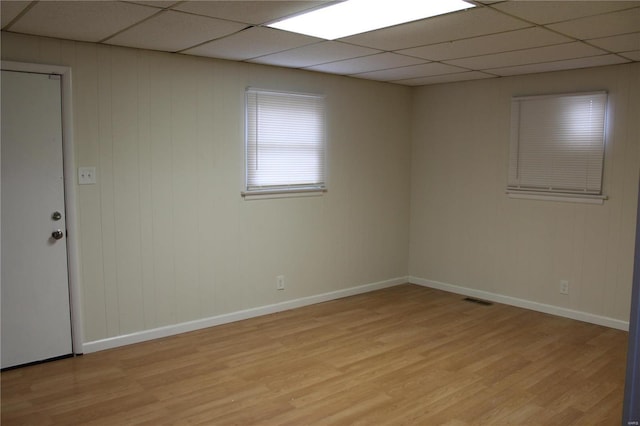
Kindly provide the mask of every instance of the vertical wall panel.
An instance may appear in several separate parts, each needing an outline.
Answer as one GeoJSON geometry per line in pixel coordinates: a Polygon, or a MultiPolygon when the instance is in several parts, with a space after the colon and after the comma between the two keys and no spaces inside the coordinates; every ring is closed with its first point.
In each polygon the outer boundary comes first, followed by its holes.
{"type": "MultiPolygon", "coordinates": [[[[220,285],[220,272],[214,262],[216,258],[216,246],[232,248],[220,238],[215,238],[214,225],[219,218],[219,214],[216,208],[216,202],[222,194],[218,191],[214,171],[216,166],[215,157],[216,148],[215,139],[216,123],[215,104],[216,94],[212,69],[208,65],[206,60],[198,63],[194,70],[195,79],[198,84],[196,96],[196,114],[195,145],[197,178],[197,191],[200,195],[197,200],[196,211],[199,228],[199,233],[197,237],[196,255],[199,286],[200,290],[199,294],[200,312],[203,317],[215,315],[216,288],[220,285]]],[[[227,222],[227,226],[232,225],[227,222]]]]}
{"type": "Polygon", "coordinates": [[[212,114],[207,118],[205,110],[198,110],[202,121],[198,124],[203,126],[201,148],[207,155],[208,161],[202,163],[200,179],[203,184],[202,190],[207,198],[206,212],[201,222],[209,232],[201,242],[203,246],[202,262],[209,264],[202,271],[210,271],[206,288],[207,302],[203,307],[204,312],[228,313],[242,308],[242,294],[245,282],[242,278],[242,265],[245,260],[243,233],[240,209],[243,202],[238,193],[242,189],[243,169],[237,165],[242,164],[243,146],[237,142],[243,140],[243,121],[237,119],[243,110],[244,90],[238,92],[237,88],[246,83],[246,72],[243,67],[236,64],[223,62],[212,64],[203,60],[199,65],[205,68],[206,80],[202,80],[203,89],[199,94],[209,93],[207,100],[212,114]]]}
{"type": "MultiPolygon", "coordinates": [[[[575,211],[574,205],[570,203],[559,203],[552,219],[552,247],[551,252],[555,254],[552,258],[552,263],[551,276],[561,279],[567,280],[571,283],[577,283],[573,276],[572,265],[572,259],[576,244],[573,238],[573,230],[571,226],[566,226],[567,223],[572,223],[575,211]]],[[[558,300],[548,296],[553,295],[558,290],[553,279],[546,283],[547,303],[557,303],[561,306],[566,308],[570,307],[570,300],[577,292],[571,291],[568,297],[558,300]]],[[[577,289],[577,286],[572,286],[577,289]]]]}
{"type": "Polygon", "coordinates": [[[565,223],[564,226],[570,226],[572,229],[574,245],[572,256],[572,264],[573,274],[569,277],[570,283],[569,306],[574,307],[581,306],[582,296],[585,285],[585,274],[584,267],[586,246],[585,244],[587,235],[586,232],[586,215],[588,206],[580,205],[574,205],[574,214],[570,221],[565,223]]]}
{"type": "MultiPolygon", "coordinates": [[[[40,60],[39,55],[40,44],[43,39],[20,34],[11,34],[11,43],[3,43],[2,48],[2,59],[20,62],[30,62],[39,63],[40,60]]],[[[6,38],[5,33],[2,33],[2,39],[6,38]]]]}
{"type": "Polygon", "coordinates": [[[153,240],[153,218],[151,141],[149,77],[151,73],[148,55],[139,55],[137,71],[137,87],[138,109],[137,113],[138,125],[138,161],[140,226],[140,262],[143,302],[144,328],[149,329],[157,326],[156,313],[156,293],[153,257],[154,253],[153,240]]]}
{"type": "MultiPolygon", "coordinates": [[[[84,320],[85,318],[84,330],[86,339],[92,340],[99,336],[107,335],[106,320],[105,278],[102,270],[103,254],[102,228],[93,224],[102,222],[101,199],[100,186],[102,182],[102,170],[98,171],[96,185],[86,185],[78,186],[77,196],[80,204],[85,207],[78,209],[79,217],[81,263],[80,264],[83,280],[84,320]]],[[[74,101],[76,111],[74,138],[85,142],[81,144],[76,143],[76,161],[79,166],[98,166],[100,143],[98,61],[98,53],[95,46],[80,44],[75,46],[81,59],[72,71],[74,101]]]]}
{"type": "Polygon", "coordinates": [[[175,267],[176,275],[180,280],[176,283],[181,290],[176,293],[177,313],[177,321],[182,322],[200,318],[198,270],[198,244],[199,224],[197,210],[199,197],[198,188],[197,125],[197,83],[193,76],[193,61],[175,61],[172,65],[171,90],[171,105],[172,109],[171,128],[173,171],[173,219],[176,230],[174,234],[175,267]]]}
{"type": "Polygon", "coordinates": [[[149,71],[148,78],[149,94],[150,159],[151,164],[152,236],[155,295],[155,307],[156,327],[176,323],[177,319],[175,302],[176,298],[176,279],[173,244],[175,232],[180,232],[173,219],[173,187],[172,182],[173,170],[171,128],[171,81],[172,75],[171,62],[168,57],[158,54],[149,54],[149,71]]]}
{"type": "Polygon", "coordinates": [[[137,61],[138,53],[134,50],[114,48],[111,53],[112,59],[112,100],[111,111],[112,129],[114,212],[116,255],[118,301],[120,325],[120,333],[128,333],[139,330],[144,326],[141,274],[140,231],[140,193],[138,164],[138,107],[137,102],[138,84],[137,61]]]}
{"type": "MultiPolygon", "coordinates": [[[[99,267],[99,273],[103,274],[104,286],[107,336],[115,336],[120,334],[120,325],[116,250],[116,234],[114,174],[112,127],[112,65],[111,48],[105,47],[98,47],[98,100],[99,146],[98,157],[96,158],[98,182],[100,194],[100,205],[101,213],[99,223],[92,222],[89,226],[95,226],[100,227],[102,238],[102,263],[99,267]]],[[[84,313],[85,317],[95,315],[85,307],[84,313]]],[[[82,211],[82,202],[78,210],[82,211]]],[[[86,278],[82,276],[83,283],[86,278]]]]}
{"type": "Polygon", "coordinates": [[[640,95],[639,64],[625,65],[424,87],[416,90],[414,100],[413,123],[410,261],[409,272],[414,276],[626,321],[628,317],[635,221],[640,142],[638,134],[640,110],[637,99],[640,95]],[[602,206],[546,201],[509,199],[505,193],[508,161],[510,102],[512,96],[571,92],[605,90],[610,94],[610,122],[605,160],[604,183],[605,192],[610,198],[602,206]],[[559,294],[559,280],[569,280],[570,295],[559,294]]]}
{"type": "Polygon", "coordinates": [[[60,63],[61,59],[61,44],[60,40],[49,38],[44,38],[40,40],[39,47],[39,56],[38,61],[45,64],[60,63]]]}

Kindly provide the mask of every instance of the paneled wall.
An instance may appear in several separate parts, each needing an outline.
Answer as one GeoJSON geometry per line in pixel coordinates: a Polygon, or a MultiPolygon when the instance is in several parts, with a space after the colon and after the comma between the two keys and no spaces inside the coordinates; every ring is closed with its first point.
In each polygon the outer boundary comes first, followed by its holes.
{"type": "Polygon", "coordinates": [[[2,59],[65,65],[73,68],[76,166],[97,166],[98,184],[78,186],[85,343],[155,328],[410,275],[417,282],[435,282],[626,321],[629,313],[640,147],[640,64],[636,64],[412,88],[295,70],[2,33],[2,59]],[[609,91],[611,100],[603,187],[609,198],[602,206],[570,203],[511,199],[506,196],[510,102],[511,96],[602,89],[609,91]],[[328,193],[319,197],[243,201],[243,92],[248,86],[326,94],[328,109],[328,193]],[[275,276],[285,275],[287,290],[275,291],[275,276]],[[570,281],[570,295],[559,294],[559,280],[570,281]]]}
{"type": "Polygon", "coordinates": [[[408,251],[411,103],[410,88],[302,71],[3,33],[2,59],[72,66],[73,77],[76,166],[97,166],[97,184],[78,186],[84,328],[87,342],[400,277],[406,276],[408,251]],[[320,197],[244,201],[240,194],[243,184],[244,89],[248,86],[326,94],[328,117],[328,192],[320,197]],[[285,275],[286,291],[275,291],[276,275],[285,275]]]}
{"type": "Polygon", "coordinates": [[[419,279],[466,288],[616,319],[628,322],[632,278],[635,222],[640,154],[640,64],[623,65],[418,88],[415,92],[413,111],[411,218],[409,275],[419,279]],[[604,192],[610,198],[601,205],[510,199],[505,193],[507,178],[510,116],[510,100],[512,96],[599,90],[609,91],[609,117],[604,176],[604,192]],[[559,280],[568,280],[571,288],[568,295],[559,294],[559,280]]]}

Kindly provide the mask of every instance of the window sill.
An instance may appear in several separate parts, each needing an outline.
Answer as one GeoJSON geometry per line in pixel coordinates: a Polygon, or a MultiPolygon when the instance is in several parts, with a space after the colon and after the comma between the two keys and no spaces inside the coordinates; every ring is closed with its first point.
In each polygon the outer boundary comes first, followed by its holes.
{"type": "Polygon", "coordinates": [[[307,189],[279,189],[269,190],[245,191],[241,193],[242,197],[246,200],[277,199],[282,198],[316,197],[323,195],[326,191],[326,188],[309,188],[307,189]]]}
{"type": "Polygon", "coordinates": [[[609,198],[604,195],[590,195],[551,193],[527,191],[507,190],[506,192],[509,198],[547,201],[568,202],[603,205],[605,200],[609,198]]]}

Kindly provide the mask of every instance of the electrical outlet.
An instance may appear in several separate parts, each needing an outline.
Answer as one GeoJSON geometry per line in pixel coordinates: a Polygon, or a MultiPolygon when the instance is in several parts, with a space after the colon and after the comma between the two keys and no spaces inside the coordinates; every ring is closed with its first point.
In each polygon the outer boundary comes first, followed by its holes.
{"type": "Polygon", "coordinates": [[[279,290],[284,290],[285,288],[285,282],[284,275],[280,275],[276,277],[276,289],[279,290]]]}
{"type": "Polygon", "coordinates": [[[569,295],[569,281],[565,280],[561,280],[559,290],[561,294],[569,295]]]}

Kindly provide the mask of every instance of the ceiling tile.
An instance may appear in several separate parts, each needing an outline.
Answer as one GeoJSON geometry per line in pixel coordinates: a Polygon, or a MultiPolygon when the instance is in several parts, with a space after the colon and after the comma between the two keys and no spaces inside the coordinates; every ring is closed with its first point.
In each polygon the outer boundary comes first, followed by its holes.
{"type": "Polygon", "coordinates": [[[454,66],[434,62],[425,64],[404,67],[358,74],[354,75],[356,77],[383,81],[402,80],[429,76],[452,73],[458,73],[466,70],[454,66]]]}
{"type": "Polygon", "coordinates": [[[327,41],[319,43],[265,56],[251,60],[251,62],[272,65],[300,68],[336,61],[379,53],[377,50],[361,47],[333,41],[327,41]]]}
{"type": "Polygon", "coordinates": [[[534,63],[555,61],[559,60],[599,55],[607,52],[580,42],[574,42],[556,45],[501,53],[446,61],[446,63],[471,69],[485,69],[530,64],[534,63]]]}
{"type": "Polygon", "coordinates": [[[456,73],[425,77],[404,80],[392,81],[394,83],[413,86],[453,82],[473,80],[492,78],[496,76],[477,71],[470,71],[468,72],[456,73]]]}
{"type": "Polygon", "coordinates": [[[626,58],[631,59],[629,60],[640,62],[640,50],[636,50],[634,51],[622,52],[618,54],[626,58]]]}
{"type": "Polygon", "coordinates": [[[287,16],[343,0],[207,0],[45,1],[0,0],[0,13],[3,28],[13,21],[8,30],[21,33],[150,49],[335,73],[414,86],[484,78],[500,75],[534,73],[640,61],[640,1],[524,1],[472,0],[478,7],[331,41],[273,29],[262,25],[287,16]]]}
{"type": "Polygon", "coordinates": [[[107,40],[106,43],[124,46],[173,52],[182,50],[244,29],[246,25],[233,22],[168,10],[161,12],[150,19],[128,29],[107,40]]]}
{"type": "Polygon", "coordinates": [[[588,41],[589,43],[612,52],[621,52],[635,50],[640,50],[640,31],[635,33],[627,34],[616,36],[594,39],[588,41]]]}
{"type": "Polygon", "coordinates": [[[539,27],[525,29],[448,42],[397,51],[399,53],[435,61],[474,56],[528,48],[562,43],[571,41],[572,39],[565,37],[539,27]]]}
{"type": "Polygon", "coordinates": [[[440,16],[348,37],[341,40],[350,43],[385,50],[397,50],[421,46],[482,35],[497,33],[527,27],[531,25],[510,17],[486,7],[480,7],[474,9],[452,13],[440,16]]]}
{"type": "Polygon", "coordinates": [[[12,31],[17,32],[66,39],[95,42],[99,41],[129,26],[158,12],[157,8],[127,3],[111,1],[40,1],[33,7],[11,27],[12,31]]]}
{"type": "Polygon", "coordinates": [[[631,9],[596,16],[550,25],[548,27],[561,33],[566,34],[581,39],[590,39],[610,36],[640,31],[640,7],[631,9]]]}
{"type": "Polygon", "coordinates": [[[321,39],[274,29],[262,27],[252,27],[245,30],[182,52],[188,54],[234,60],[245,60],[262,56],[277,52],[315,43],[321,42],[321,39]]]}
{"type": "Polygon", "coordinates": [[[32,1],[0,1],[0,17],[1,23],[0,28],[5,29],[5,27],[23,11],[25,7],[29,5],[32,1]]]}
{"type": "Polygon", "coordinates": [[[174,5],[180,1],[174,0],[130,0],[127,2],[131,3],[135,3],[160,8],[168,8],[174,5]]]}
{"type": "Polygon", "coordinates": [[[280,1],[271,0],[267,1],[190,1],[184,2],[175,7],[175,9],[222,19],[237,21],[256,25],[270,22],[280,18],[295,14],[324,5],[330,2],[329,0],[319,1],[280,1]]]}
{"type": "Polygon", "coordinates": [[[571,20],[628,8],[634,6],[633,1],[507,1],[491,6],[510,14],[540,24],[545,24],[571,20]]]}
{"type": "Polygon", "coordinates": [[[424,60],[387,52],[363,57],[334,62],[306,68],[311,70],[325,72],[340,74],[353,74],[386,69],[401,67],[418,64],[427,62],[424,60]]]}
{"type": "Polygon", "coordinates": [[[511,67],[499,68],[489,70],[489,72],[502,76],[536,73],[574,69],[617,64],[629,62],[623,58],[613,54],[582,58],[550,62],[511,67]]]}

